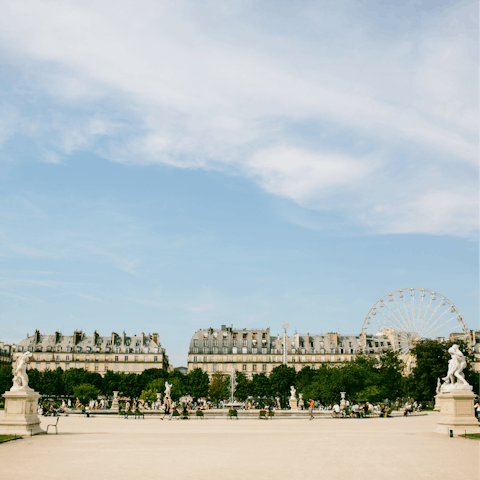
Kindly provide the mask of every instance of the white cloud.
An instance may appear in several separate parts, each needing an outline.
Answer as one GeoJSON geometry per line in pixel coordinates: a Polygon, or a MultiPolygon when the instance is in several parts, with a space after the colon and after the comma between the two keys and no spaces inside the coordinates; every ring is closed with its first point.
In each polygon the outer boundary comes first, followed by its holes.
{"type": "Polygon", "coordinates": [[[220,10],[217,3],[199,9],[194,2],[135,2],[98,3],[11,1],[0,18],[0,42],[13,59],[38,71],[37,95],[46,90],[60,114],[44,121],[35,134],[49,133],[47,161],[55,161],[78,150],[93,150],[114,161],[139,164],[160,163],[182,168],[218,169],[251,177],[270,193],[291,199],[307,208],[343,210],[354,220],[381,232],[422,232],[434,234],[470,235],[478,226],[473,211],[477,194],[472,194],[477,162],[477,98],[476,43],[470,34],[475,5],[454,6],[441,14],[424,11],[427,21],[400,34],[392,29],[387,37],[374,36],[371,19],[353,18],[333,6],[296,6],[300,21],[291,21],[287,11],[279,12],[275,21],[254,2],[232,3],[220,10]],[[452,187],[450,180],[461,170],[468,178],[468,188],[452,187]],[[428,179],[428,190],[415,188],[418,176],[428,179]],[[447,203],[448,214],[437,215],[436,202],[447,203]],[[392,173],[401,161],[405,176],[392,173]]]}
{"type": "Polygon", "coordinates": [[[375,169],[375,161],[367,158],[357,158],[335,154],[323,154],[299,149],[278,147],[267,150],[262,150],[254,154],[246,165],[246,171],[251,175],[259,179],[260,184],[269,192],[295,201],[300,204],[308,205],[318,200],[319,192],[327,194],[340,188],[351,188],[357,183],[363,183],[368,176],[372,174],[375,169]]]}

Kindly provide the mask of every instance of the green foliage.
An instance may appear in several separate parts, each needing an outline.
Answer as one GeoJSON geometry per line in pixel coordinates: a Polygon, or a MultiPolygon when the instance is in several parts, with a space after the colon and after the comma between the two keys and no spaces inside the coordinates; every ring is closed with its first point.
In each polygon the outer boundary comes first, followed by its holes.
{"type": "Polygon", "coordinates": [[[235,397],[240,401],[245,401],[250,394],[250,382],[247,378],[245,373],[236,371],[236,379],[237,385],[235,389],[235,397]]]}
{"type": "Polygon", "coordinates": [[[271,394],[271,386],[269,377],[267,377],[265,373],[260,373],[255,375],[254,374],[251,384],[251,395],[255,397],[269,397],[271,394]]]}
{"type": "Polygon", "coordinates": [[[4,394],[3,393],[11,388],[13,384],[12,366],[10,365],[5,365],[0,367],[0,394],[4,394]]]}
{"type": "Polygon", "coordinates": [[[146,388],[146,389],[141,392],[140,398],[144,400],[149,400],[147,401],[153,402],[157,400],[157,393],[163,393],[165,389],[165,381],[161,378],[157,378],[149,383],[146,388]]]}
{"type": "Polygon", "coordinates": [[[224,375],[219,371],[213,373],[212,380],[210,381],[209,392],[209,397],[214,403],[218,403],[222,399],[226,398],[225,386],[224,379],[224,375]]]}
{"type": "Polygon", "coordinates": [[[201,398],[205,398],[208,396],[209,386],[209,381],[208,374],[201,369],[197,368],[187,374],[186,379],[188,383],[189,389],[189,394],[195,399],[201,398]]]}
{"type": "Polygon", "coordinates": [[[464,371],[466,381],[473,386],[474,391],[478,391],[479,386],[478,379],[478,375],[474,372],[472,363],[474,359],[474,355],[469,349],[465,342],[459,340],[443,342],[432,340],[424,340],[417,343],[411,351],[416,358],[415,364],[411,374],[404,380],[405,386],[405,391],[407,395],[421,401],[431,401],[435,395],[436,391],[437,378],[441,378],[445,376],[448,370],[448,362],[451,358],[448,349],[455,343],[459,345],[460,349],[464,354],[467,360],[467,367],[464,371]]]}
{"type": "Polygon", "coordinates": [[[73,395],[76,399],[77,396],[83,405],[86,405],[89,401],[93,399],[97,399],[100,394],[101,394],[100,390],[93,385],[89,384],[81,384],[73,388],[73,395]]]}
{"type": "Polygon", "coordinates": [[[294,367],[289,367],[285,365],[281,365],[274,368],[271,373],[269,378],[270,382],[271,390],[271,394],[274,396],[279,396],[281,404],[283,408],[288,404],[287,399],[290,394],[290,386],[295,386],[296,374],[294,367]]]}
{"type": "MultiPolygon", "coordinates": [[[[91,372],[81,369],[69,369],[63,373],[63,381],[65,390],[65,394],[69,395],[73,395],[73,389],[77,386],[84,384],[91,384],[96,388],[100,390],[102,389],[102,378],[100,374],[96,372],[91,372]]],[[[52,395],[53,393],[49,391],[44,393],[52,395]]],[[[44,372],[40,372],[41,374],[46,373],[44,372]]]]}

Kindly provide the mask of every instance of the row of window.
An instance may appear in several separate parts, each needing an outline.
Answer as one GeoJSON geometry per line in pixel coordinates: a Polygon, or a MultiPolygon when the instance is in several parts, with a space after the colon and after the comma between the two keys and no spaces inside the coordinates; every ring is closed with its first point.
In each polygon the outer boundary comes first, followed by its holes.
{"type": "MultiPolygon", "coordinates": [[[[202,353],[206,354],[210,353],[215,354],[222,353],[226,354],[229,353],[229,349],[227,347],[223,347],[222,352],[218,347],[214,347],[211,349],[208,347],[203,347],[202,353]]],[[[356,353],[355,348],[347,349],[342,348],[338,349],[331,349],[330,353],[347,354],[352,354],[356,353]]],[[[231,352],[232,354],[236,354],[240,353],[245,354],[249,353],[247,347],[242,347],[241,351],[236,347],[232,347],[231,352]]],[[[250,353],[255,354],[259,353],[266,354],[268,353],[268,349],[266,347],[260,349],[252,348],[250,353]]],[[[297,349],[293,348],[288,352],[291,354],[307,354],[306,349],[297,349]]],[[[324,349],[320,349],[319,353],[314,350],[310,353],[317,353],[324,354],[329,353],[324,349]]],[[[200,353],[198,347],[193,347],[193,353],[200,353]]],[[[277,349],[272,349],[270,353],[275,354],[277,353],[277,349]]]]}
{"type": "MultiPolygon", "coordinates": [[[[300,363],[315,362],[319,361],[324,362],[328,361],[332,362],[339,361],[344,361],[353,360],[354,357],[350,356],[351,357],[340,356],[339,360],[336,356],[330,356],[328,360],[325,360],[329,357],[324,356],[320,356],[318,361],[316,356],[312,356],[308,358],[308,360],[306,356],[297,357],[299,356],[292,356],[288,358],[289,362],[295,363],[302,362],[300,363]]],[[[278,356],[270,356],[270,362],[276,362],[280,361],[278,356]]],[[[209,362],[209,356],[202,356],[200,362],[207,363],[209,362]]],[[[195,363],[199,362],[199,356],[193,356],[193,362],[195,363]]],[[[218,362],[219,360],[217,356],[213,356],[211,362],[218,362]]],[[[221,361],[224,362],[229,362],[228,357],[224,356],[221,361]]],[[[248,361],[246,356],[243,356],[241,361],[246,362],[248,361]]],[[[237,357],[233,356],[231,362],[237,362],[237,357]]],[[[257,362],[257,357],[253,356],[251,360],[253,362],[257,362]]],[[[263,356],[261,362],[267,362],[267,357],[263,356]]]]}
{"type": "MultiPolygon", "coordinates": [[[[115,347],[114,350],[115,353],[160,353],[159,347],[151,348],[146,347],[142,349],[138,348],[120,347],[115,347]]],[[[48,345],[45,349],[46,352],[76,352],[78,353],[83,351],[83,347],[79,346],[71,347],[73,346],[67,346],[64,350],[61,346],[53,347],[48,345]]],[[[44,351],[42,345],[37,345],[35,346],[29,346],[27,351],[34,352],[40,352],[44,351]]],[[[102,350],[100,347],[91,347],[87,346],[84,351],[87,353],[92,353],[96,352],[100,353],[102,350]]],[[[23,352],[24,348],[23,346],[18,346],[17,349],[18,352],[23,352]]],[[[104,350],[107,353],[113,352],[112,348],[108,347],[104,350]]]]}
{"type": "MultiPolygon", "coordinates": [[[[242,341],[242,347],[248,347],[248,341],[246,338],[246,334],[244,334],[244,338],[242,341]]],[[[208,339],[203,339],[203,347],[208,347],[210,343],[208,339]]],[[[228,345],[228,339],[224,338],[221,344],[225,347],[229,346],[228,345]]],[[[194,348],[199,346],[199,340],[194,338],[193,343],[194,348]]],[[[219,347],[219,340],[213,339],[213,347],[219,347]]],[[[232,346],[234,347],[238,346],[237,340],[234,338],[232,341],[232,346]]],[[[300,348],[305,349],[305,342],[300,340],[300,348]]],[[[251,341],[253,348],[257,344],[257,340],[255,338],[251,341]]],[[[321,350],[325,346],[323,341],[318,342],[321,350]]],[[[310,343],[310,348],[314,349],[314,343],[312,340],[310,343]]],[[[348,347],[351,348],[353,347],[353,342],[348,342],[348,347]]],[[[291,342],[292,344],[292,349],[295,350],[295,342],[291,342]]],[[[266,343],[266,339],[262,339],[262,344],[266,343]]],[[[340,342],[338,346],[343,348],[343,344],[340,342]]],[[[275,348],[275,344],[271,343],[271,348],[275,348]]],[[[327,342],[327,346],[332,345],[327,342]]],[[[377,347],[379,342],[375,342],[377,347]]],[[[380,342],[382,347],[384,342],[380,342]]],[[[390,342],[387,343],[390,345],[390,342]]]]}
{"type": "MultiPolygon", "coordinates": [[[[66,355],[63,360],[59,354],[54,357],[56,362],[62,361],[69,362],[70,360],[74,361],[74,356],[66,355]]],[[[110,362],[109,357],[105,357],[103,360],[98,357],[92,357],[92,361],[98,362],[101,361],[110,362]]],[[[84,360],[77,357],[76,361],[84,361],[89,362],[91,357],[86,356],[84,360]]],[[[123,358],[124,362],[132,361],[131,358],[133,357],[125,356],[123,358]]],[[[120,356],[114,356],[114,362],[123,361],[119,360],[120,356]]],[[[139,357],[134,355],[133,360],[135,362],[139,362],[139,357]]],[[[148,362],[150,357],[144,356],[142,361],[148,362]]],[[[42,360],[41,355],[36,355],[36,360],[38,361],[42,360]]],[[[48,360],[53,360],[52,356],[46,356],[45,360],[50,361],[48,360]]],[[[154,356],[153,359],[154,363],[158,361],[158,356],[154,356]]]]}
{"type": "MultiPolygon", "coordinates": [[[[118,364],[114,364],[113,371],[117,372],[121,370],[127,372],[132,370],[129,369],[129,365],[125,364],[122,369],[120,369],[118,364]]],[[[139,371],[139,365],[134,363],[133,367],[133,371],[135,372],[139,371]]],[[[46,362],[45,366],[45,370],[50,370],[51,364],[46,362]]],[[[64,369],[67,370],[71,368],[71,366],[69,363],[65,363],[64,369]]],[[[36,362],[36,370],[40,370],[42,364],[36,362]]],[[[96,364],[93,371],[100,372],[100,367],[96,364]]],[[[144,370],[151,368],[151,366],[147,364],[144,364],[143,367],[144,370]]],[[[62,366],[56,362],[54,368],[59,368],[62,366]]],[[[104,370],[105,372],[109,370],[108,366],[104,364],[104,370]]],[[[76,368],[76,366],[73,367],[76,368]]],[[[87,367],[84,368],[87,369],[87,367]]]]}

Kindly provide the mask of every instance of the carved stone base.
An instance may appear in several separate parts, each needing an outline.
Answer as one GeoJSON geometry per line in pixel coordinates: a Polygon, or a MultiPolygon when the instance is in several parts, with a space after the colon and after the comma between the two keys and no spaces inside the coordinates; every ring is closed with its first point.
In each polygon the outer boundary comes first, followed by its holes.
{"type": "Polygon", "coordinates": [[[442,392],[438,394],[436,400],[440,407],[440,418],[435,433],[448,434],[452,430],[454,435],[458,435],[466,433],[479,433],[479,424],[474,411],[474,402],[475,394],[471,391],[461,389],[457,389],[446,392],[442,392]]]}
{"type": "Polygon", "coordinates": [[[299,410],[298,407],[297,399],[295,398],[290,398],[289,401],[289,403],[291,410],[297,411],[299,410]]]}
{"type": "Polygon", "coordinates": [[[39,394],[32,389],[28,388],[19,388],[21,389],[11,390],[4,393],[5,403],[4,417],[0,422],[0,434],[33,435],[45,433],[40,426],[40,419],[37,413],[39,394]]]}
{"type": "Polygon", "coordinates": [[[439,396],[439,394],[438,394],[436,395],[435,396],[435,400],[434,409],[432,410],[436,411],[440,411],[439,396]]]}

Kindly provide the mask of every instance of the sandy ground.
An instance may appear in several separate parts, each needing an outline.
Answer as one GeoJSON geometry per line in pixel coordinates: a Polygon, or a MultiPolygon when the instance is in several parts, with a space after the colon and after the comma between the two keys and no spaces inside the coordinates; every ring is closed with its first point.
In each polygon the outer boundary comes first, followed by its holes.
{"type": "MultiPolygon", "coordinates": [[[[275,419],[266,421],[255,419],[233,421],[220,419],[161,421],[157,418],[133,420],[116,417],[61,417],[59,423],[59,433],[25,438],[21,440],[0,444],[0,476],[1,480],[16,479],[133,479],[243,479],[327,479],[331,480],[380,479],[414,480],[419,479],[450,479],[479,480],[479,441],[449,437],[431,433],[436,427],[437,413],[426,416],[412,417],[357,419],[275,419]]],[[[52,422],[52,418],[42,418],[42,428],[52,422]]]]}

